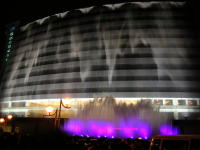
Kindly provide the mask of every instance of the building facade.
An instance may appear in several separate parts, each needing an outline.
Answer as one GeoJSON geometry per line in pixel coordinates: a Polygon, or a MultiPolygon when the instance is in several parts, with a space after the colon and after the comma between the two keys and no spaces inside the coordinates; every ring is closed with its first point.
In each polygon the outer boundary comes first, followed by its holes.
{"type": "Polygon", "coordinates": [[[174,113],[175,119],[180,119],[199,112],[200,98],[200,79],[199,75],[200,71],[200,63],[199,40],[195,31],[196,28],[187,12],[187,5],[183,2],[131,2],[129,3],[124,3],[85,8],[65,12],[37,20],[26,25],[16,27],[13,33],[15,38],[9,37],[12,41],[9,47],[9,54],[6,58],[6,67],[1,85],[1,111],[4,113],[14,113],[20,116],[42,116],[46,106],[52,105],[56,108],[59,104],[59,100],[68,97],[68,101],[71,101],[71,109],[66,111],[66,115],[71,114],[78,109],[78,105],[94,98],[110,95],[114,96],[118,100],[134,103],[141,100],[147,100],[159,107],[160,111],[174,113]]]}

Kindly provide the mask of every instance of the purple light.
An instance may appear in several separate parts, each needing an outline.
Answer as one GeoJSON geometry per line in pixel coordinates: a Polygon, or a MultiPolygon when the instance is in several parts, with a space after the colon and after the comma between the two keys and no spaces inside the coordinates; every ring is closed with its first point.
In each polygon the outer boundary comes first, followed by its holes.
{"type": "Polygon", "coordinates": [[[131,119],[127,121],[122,120],[124,121],[121,121],[119,127],[120,125],[119,132],[120,130],[120,135],[125,138],[135,137],[135,131],[137,131],[138,130],[135,124],[136,120],[133,120],[131,119]]]}
{"type": "MultiPolygon", "coordinates": [[[[103,136],[111,137],[114,133],[114,127],[111,123],[100,121],[90,121],[86,124],[85,128],[86,128],[90,129],[88,130],[88,134],[91,136],[97,137],[100,136],[100,137],[103,136]]],[[[86,129],[85,130],[86,132],[86,129]]]]}
{"type": "MultiPolygon", "coordinates": [[[[100,121],[93,120],[88,122],[84,122],[80,120],[69,120],[71,121],[65,123],[64,126],[64,130],[72,134],[73,135],[77,135],[91,137],[99,137],[97,138],[103,137],[112,138],[116,137],[131,138],[140,137],[144,139],[146,139],[150,137],[152,133],[151,134],[151,130],[152,130],[150,125],[140,120],[131,120],[131,119],[128,121],[123,121],[118,124],[113,124],[108,122],[100,121]]],[[[163,135],[175,135],[179,134],[178,129],[173,127],[170,125],[163,125],[161,126],[160,127],[160,134],[163,135]]]]}
{"type": "Polygon", "coordinates": [[[178,129],[173,127],[170,125],[162,125],[160,128],[160,134],[163,135],[178,135],[179,134],[178,129]]]}
{"type": "Polygon", "coordinates": [[[69,122],[64,124],[64,129],[69,132],[75,135],[80,135],[84,134],[82,133],[84,129],[83,130],[84,126],[83,122],[82,122],[78,120],[70,120],[69,122]]]}
{"type": "Polygon", "coordinates": [[[145,123],[140,123],[139,125],[138,136],[144,139],[148,139],[146,138],[150,137],[151,133],[151,128],[149,124],[145,123]]]}
{"type": "Polygon", "coordinates": [[[178,130],[175,128],[169,128],[168,126],[159,126],[162,124],[167,122],[168,116],[165,117],[164,115],[158,112],[155,112],[153,107],[151,104],[140,102],[134,105],[126,105],[126,103],[116,103],[113,97],[106,97],[101,99],[96,99],[90,103],[86,104],[83,109],[80,109],[75,116],[65,123],[65,125],[63,129],[67,132],[71,133],[73,135],[80,135],[92,137],[122,138],[136,138],[140,137],[142,139],[148,139],[149,137],[158,133],[160,127],[160,134],[166,134],[170,135],[174,134],[178,134],[178,130]]]}
{"type": "Polygon", "coordinates": [[[77,135],[91,137],[99,137],[97,138],[103,137],[112,138],[117,137],[130,138],[141,137],[145,139],[147,139],[151,134],[151,130],[150,126],[146,123],[142,122],[141,120],[135,119],[131,119],[127,121],[122,121],[122,119],[120,123],[113,123],[102,121],[93,120],[86,122],[87,121],[84,122],[80,120],[70,120],[70,121],[65,123],[64,128],[64,130],[70,133],[72,133],[72,135],[77,135]]]}
{"type": "Polygon", "coordinates": [[[151,133],[151,128],[149,124],[142,121],[142,120],[135,118],[133,118],[128,121],[127,121],[120,123],[121,133],[122,137],[129,138],[134,137],[132,138],[137,137],[141,137],[145,139],[148,139],[146,138],[150,137],[151,133]]]}

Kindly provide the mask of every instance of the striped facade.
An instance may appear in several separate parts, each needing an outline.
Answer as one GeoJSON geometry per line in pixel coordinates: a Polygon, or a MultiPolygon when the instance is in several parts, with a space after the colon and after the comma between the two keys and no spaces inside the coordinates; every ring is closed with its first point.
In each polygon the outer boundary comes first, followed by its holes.
{"type": "Polygon", "coordinates": [[[200,81],[200,57],[199,44],[195,30],[190,17],[187,13],[187,5],[183,2],[134,2],[79,9],[58,14],[41,19],[20,27],[16,30],[12,54],[9,59],[6,68],[4,77],[1,86],[1,102],[8,103],[24,101],[25,102],[46,99],[57,99],[65,97],[69,97],[73,99],[78,99],[91,98],[96,96],[111,95],[117,98],[125,98],[134,99],[138,98],[155,99],[179,99],[196,99],[199,106],[200,89],[199,85],[200,81]]]}

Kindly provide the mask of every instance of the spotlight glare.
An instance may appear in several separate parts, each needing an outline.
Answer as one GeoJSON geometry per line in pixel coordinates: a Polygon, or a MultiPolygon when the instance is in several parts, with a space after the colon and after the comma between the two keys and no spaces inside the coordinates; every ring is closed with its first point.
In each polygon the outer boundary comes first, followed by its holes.
{"type": "Polygon", "coordinates": [[[14,117],[13,116],[9,114],[8,116],[7,114],[7,119],[10,120],[14,117]]]}
{"type": "Polygon", "coordinates": [[[4,118],[0,118],[0,123],[4,123],[5,121],[5,119],[4,118]]]}
{"type": "Polygon", "coordinates": [[[53,112],[53,107],[49,106],[46,108],[47,113],[48,112],[49,113],[53,112]]]}

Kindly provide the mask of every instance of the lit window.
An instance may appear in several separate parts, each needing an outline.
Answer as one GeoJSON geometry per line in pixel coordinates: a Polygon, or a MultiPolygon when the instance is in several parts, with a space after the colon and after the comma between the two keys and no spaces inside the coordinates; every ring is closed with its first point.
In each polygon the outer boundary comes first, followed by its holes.
{"type": "Polygon", "coordinates": [[[172,100],[165,100],[165,105],[173,105],[173,104],[172,100]]]}
{"type": "Polygon", "coordinates": [[[13,26],[9,29],[12,31],[16,29],[16,28],[17,27],[13,26]]]}
{"type": "Polygon", "coordinates": [[[9,107],[8,106],[8,103],[0,103],[0,107],[5,108],[9,107]]]}
{"type": "Polygon", "coordinates": [[[13,107],[25,107],[25,102],[12,102],[11,105],[13,107]]]}
{"type": "Polygon", "coordinates": [[[178,105],[186,105],[186,101],[184,100],[178,100],[178,105]]]}
{"type": "Polygon", "coordinates": [[[13,36],[9,37],[9,40],[12,40],[13,38],[13,36]]]}
{"type": "Polygon", "coordinates": [[[196,106],[197,105],[197,101],[195,100],[189,100],[188,103],[188,105],[192,106],[196,106]]]}
{"type": "Polygon", "coordinates": [[[8,44],[11,45],[12,43],[12,41],[9,41],[8,44]]]}
{"type": "Polygon", "coordinates": [[[142,98],[141,103],[146,104],[151,103],[151,100],[149,99],[143,99],[142,98]]]}
{"type": "Polygon", "coordinates": [[[11,45],[9,43],[8,48],[11,48],[11,45]]]}
{"type": "Polygon", "coordinates": [[[154,104],[157,105],[163,105],[163,100],[154,100],[154,104]]]}
{"type": "Polygon", "coordinates": [[[14,32],[12,32],[11,31],[10,36],[13,36],[14,34],[14,32]]]}

